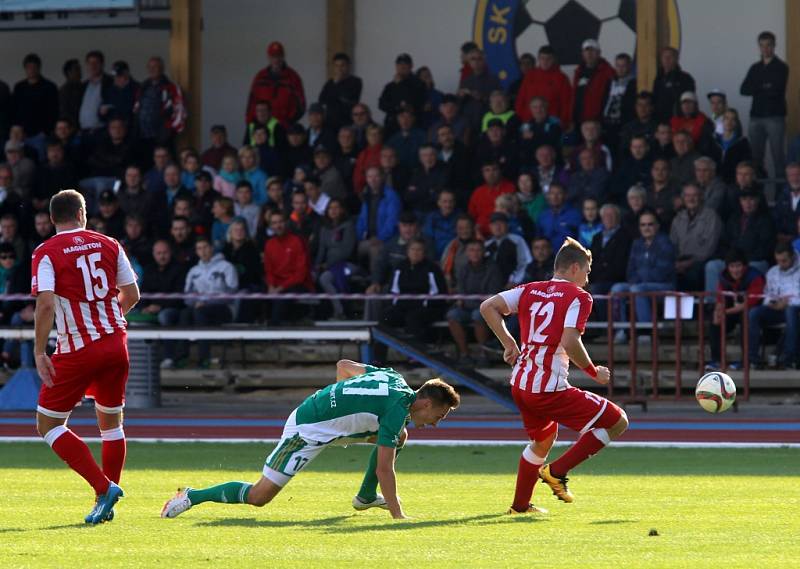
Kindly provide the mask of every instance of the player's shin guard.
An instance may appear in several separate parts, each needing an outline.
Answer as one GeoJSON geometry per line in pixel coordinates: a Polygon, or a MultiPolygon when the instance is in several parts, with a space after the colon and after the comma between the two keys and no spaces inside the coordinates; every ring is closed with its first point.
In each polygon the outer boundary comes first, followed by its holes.
{"type": "Polygon", "coordinates": [[[550,473],[554,476],[561,478],[565,477],[569,471],[601,450],[610,443],[610,438],[606,429],[592,429],[580,436],[577,442],[573,445],[560,457],[555,461],[550,464],[550,473]]]}
{"type": "Polygon", "coordinates": [[[228,503],[236,504],[241,503],[246,503],[252,484],[243,482],[228,482],[204,489],[188,489],[187,495],[192,505],[196,505],[205,502],[228,503]]]}
{"type": "Polygon", "coordinates": [[[539,470],[547,457],[540,457],[534,453],[530,446],[526,446],[520,458],[514,500],[512,506],[513,509],[519,512],[523,512],[528,509],[533,493],[534,487],[538,479],[539,470]]]}
{"type": "MultiPolygon", "coordinates": [[[[377,444],[373,449],[369,459],[362,483],[357,495],[363,502],[368,503],[376,500],[379,481],[376,473],[378,448],[377,444]]],[[[396,460],[403,447],[398,447],[395,451],[395,460],[396,460]]]]}
{"type": "Polygon", "coordinates": [[[94,459],[88,446],[70,430],[62,424],[45,433],[44,439],[58,456],[73,470],[85,479],[92,487],[97,495],[105,494],[109,487],[109,481],[94,459]]]}
{"type": "Polygon", "coordinates": [[[102,447],[102,459],[103,471],[108,479],[118,484],[120,480],[126,457],[126,441],[123,428],[120,426],[117,428],[101,431],[102,447]]]}

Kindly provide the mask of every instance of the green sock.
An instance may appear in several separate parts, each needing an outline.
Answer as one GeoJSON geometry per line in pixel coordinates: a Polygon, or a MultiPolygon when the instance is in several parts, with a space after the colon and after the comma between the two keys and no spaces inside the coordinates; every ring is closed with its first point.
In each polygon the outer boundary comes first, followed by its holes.
{"type": "Polygon", "coordinates": [[[247,498],[252,484],[243,482],[229,482],[203,489],[192,489],[187,492],[188,497],[192,504],[195,505],[205,502],[230,503],[234,504],[243,503],[247,503],[247,498]]]}
{"type": "MultiPolygon", "coordinates": [[[[371,502],[375,500],[377,496],[377,490],[379,483],[376,473],[378,448],[376,444],[371,453],[365,474],[360,488],[357,495],[365,502],[371,502]]],[[[395,457],[395,461],[403,447],[396,448],[395,457]]]]}

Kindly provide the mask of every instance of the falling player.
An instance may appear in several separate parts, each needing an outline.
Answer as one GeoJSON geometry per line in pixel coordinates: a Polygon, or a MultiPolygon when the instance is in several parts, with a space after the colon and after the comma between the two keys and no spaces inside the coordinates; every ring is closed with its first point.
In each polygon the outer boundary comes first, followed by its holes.
{"type": "MultiPolygon", "coordinates": [[[[377,462],[374,471],[383,493],[370,503],[353,504],[356,509],[379,507],[389,510],[394,519],[405,519],[397,494],[394,467],[396,448],[402,446],[406,437],[405,426],[409,418],[418,427],[435,426],[460,404],[460,397],[451,386],[439,379],[431,379],[415,392],[406,383],[402,375],[389,368],[378,368],[342,359],[337,364],[337,381],[305,399],[289,416],[280,441],[266,460],[260,480],[256,483],[228,482],[205,489],[183,488],[163,506],[161,517],[174,518],[196,505],[206,502],[248,504],[261,507],[270,502],[292,478],[332,443],[373,442],[377,445],[377,462]]],[[[369,484],[369,471],[359,495],[369,484]]]]}
{"type": "Polygon", "coordinates": [[[550,281],[531,282],[493,296],[482,303],[481,313],[504,347],[504,360],[513,367],[510,383],[513,398],[519,409],[531,444],[525,448],[520,459],[514,501],[508,513],[547,512],[530,504],[536,480],[540,478],[549,485],[555,495],[564,502],[572,502],[574,498],[567,486],[567,472],[595,454],[625,431],[628,425],[627,415],[618,406],[603,397],[572,387],[567,381],[570,360],[600,385],[606,385],[610,379],[609,368],[593,364],[581,340],[592,305],[592,296],[582,288],[587,284],[591,265],[591,253],[571,238],[567,238],[555,257],[554,276],[550,281]],[[560,457],[550,464],[544,464],[556,438],[559,423],[580,433],[579,439],[560,457]],[[507,330],[502,317],[511,313],[518,313],[520,327],[521,349],[507,330]]]}
{"type": "Polygon", "coordinates": [[[50,215],[57,234],[37,247],[32,256],[32,295],[36,296],[35,317],[35,363],[42,384],[37,409],[37,430],[58,456],[91,485],[95,493],[95,506],[85,518],[86,523],[95,524],[113,519],[113,507],[123,493],[118,484],[125,460],[126,446],[122,424],[122,412],[129,364],[126,340],[126,322],[124,315],[138,302],[139,294],[134,273],[124,251],[116,240],[86,229],[86,208],[83,196],[75,190],[63,190],[52,197],[50,204],[50,215]],[[102,469],[98,466],[88,447],[66,424],[72,410],[85,395],[93,398],[102,441],[102,469]],[[54,321],[57,329],[56,349],[52,359],[45,352],[54,321]]]}

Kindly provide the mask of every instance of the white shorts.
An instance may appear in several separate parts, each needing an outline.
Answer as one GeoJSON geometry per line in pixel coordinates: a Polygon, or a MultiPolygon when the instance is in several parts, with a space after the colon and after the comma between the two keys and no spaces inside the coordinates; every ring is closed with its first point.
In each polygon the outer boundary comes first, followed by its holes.
{"type": "Polygon", "coordinates": [[[329,444],[309,441],[301,437],[296,421],[296,410],[291,413],[287,420],[280,440],[275,448],[266,459],[262,474],[276,485],[283,487],[290,481],[293,476],[301,470],[322,452],[329,444]]]}

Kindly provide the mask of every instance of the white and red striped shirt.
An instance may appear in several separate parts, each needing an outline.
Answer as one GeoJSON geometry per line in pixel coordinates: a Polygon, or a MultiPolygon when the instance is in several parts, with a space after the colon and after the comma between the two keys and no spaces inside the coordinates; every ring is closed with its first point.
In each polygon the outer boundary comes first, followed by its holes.
{"type": "Polygon", "coordinates": [[[61,354],[75,352],[107,335],[126,331],[126,322],[117,298],[119,291],[118,287],[134,283],[136,278],[125,252],[116,240],[96,232],[82,229],[77,229],[60,232],[37,247],[32,255],[32,271],[31,294],[35,296],[44,291],[53,291],[55,296],[55,322],[58,335],[56,353],[61,354]]]}
{"type": "Polygon", "coordinates": [[[568,377],[569,359],[560,341],[565,328],[576,328],[583,333],[593,302],[591,295],[585,290],[566,280],[555,278],[549,281],[531,282],[500,293],[511,312],[518,313],[520,329],[520,355],[513,369],[510,384],[521,390],[533,393],[543,393],[561,391],[569,388],[568,377]]]}

